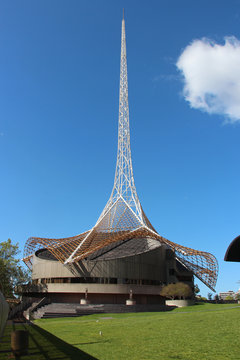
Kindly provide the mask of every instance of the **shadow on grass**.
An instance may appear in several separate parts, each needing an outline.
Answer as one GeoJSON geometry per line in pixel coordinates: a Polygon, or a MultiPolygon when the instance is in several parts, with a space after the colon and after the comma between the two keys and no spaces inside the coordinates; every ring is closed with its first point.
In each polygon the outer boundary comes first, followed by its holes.
{"type": "MultiPolygon", "coordinates": [[[[32,331],[29,331],[29,335],[32,340],[40,351],[45,357],[45,359],[53,360],[61,358],[62,359],[77,359],[96,360],[96,358],[82,351],[60,339],[47,331],[41,328],[34,324],[30,326],[32,331]],[[65,355],[65,357],[62,356],[65,355]]],[[[25,325],[26,328],[30,325],[25,325]]]]}
{"type": "Polygon", "coordinates": [[[14,359],[14,355],[10,356],[11,351],[10,347],[11,347],[10,341],[11,335],[11,330],[27,330],[29,334],[29,348],[28,355],[22,356],[21,360],[33,359],[38,360],[38,359],[45,360],[69,360],[73,359],[80,360],[96,360],[98,359],[82,351],[60,339],[47,331],[41,328],[34,324],[23,324],[15,326],[13,323],[13,326],[9,326],[4,337],[4,348],[0,352],[0,358],[3,359],[2,356],[9,354],[6,358],[4,359],[14,359]],[[6,347],[6,340],[8,340],[8,344],[6,347]]]}
{"type": "Polygon", "coordinates": [[[195,305],[199,305],[197,306],[201,305],[201,306],[206,304],[203,302],[195,302],[194,306],[195,305]]]}
{"type": "Polygon", "coordinates": [[[77,346],[84,345],[88,345],[102,343],[109,343],[109,340],[103,340],[99,341],[89,342],[83,343],[81,343],[71,344],[77,346]]]}

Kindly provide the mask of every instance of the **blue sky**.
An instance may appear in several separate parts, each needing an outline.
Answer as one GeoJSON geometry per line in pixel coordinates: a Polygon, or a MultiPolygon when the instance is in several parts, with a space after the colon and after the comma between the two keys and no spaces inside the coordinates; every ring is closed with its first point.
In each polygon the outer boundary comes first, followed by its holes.
{"type": "MultiPolygon", "coordinates": [[[[239,77],[239,70],[224,61],[233,57],[222,54],[224,79],[219,86],[217,69],[207,67],[214,62],[217,47],[238,54],[240,34],[240,1],[217,2],[171,1],[67,1],[63,0],[39,1],[2,1],[0,3],[0,193],[0,242],[11,238],[13,242],[19,242],[21,251],[28,236],[61,237],[79,234],[93,226],[109,198],[113,185],[117,147],[117,132],[121,26],[122,8],[125,7],[129,87],[131,142],[135,182],[141,203],[149,219],[161,235],[179,244],[213,253],[219,261],[219,276],[216,291],[238,290],[240,264],[223,262],[224,254],[230,242],[240,233],[239,210],[239,150],[240,123],[237,109],[233,116],[231,112],[238,99],[237,83],[228,90],[227,85],[239,77]],[[199,59],[194,49],[200,49],[207,65],[201,69],[196,59],[195,77],[197,84],[187,77],[188,61],[184,62],[182,70],[176,66],[181,54],[199,59]],[[201,82],[201,96],[193,97],[193,86],[198,86],[201,79],[209,79],[208,84],[201,82]],[[214,103],[200,104],[209,92],[214,92],[214,103]],[[223,39],[235,36],[232,47],[223,39]],[[213,50],[213,60],[209,61],[207,49],[213,50]],[[188,96],[184,90],[184,84],[188,86],[188,96]],[[193,100],[202,101],[196,105],[193,100]]],[[[210,290],[198,281],[203,296],[210,290]]]]}

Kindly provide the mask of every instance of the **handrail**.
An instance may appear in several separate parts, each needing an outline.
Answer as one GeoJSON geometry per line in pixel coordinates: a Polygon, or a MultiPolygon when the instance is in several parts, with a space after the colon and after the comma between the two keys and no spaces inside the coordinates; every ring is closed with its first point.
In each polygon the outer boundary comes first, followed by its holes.
{"type": "Polygon", "coordinates": [[[23,314],[24,316],[27,320],[31,320],[32,318],[33,311],[34,312],[38,310],[38,309],[47,304],[49,304],[50,301],[49,300],[47,297],[42,298],[39,302],[35,303],[33,303],[31,307],[29,307],[26,311],[25,310],[23,314]]]}

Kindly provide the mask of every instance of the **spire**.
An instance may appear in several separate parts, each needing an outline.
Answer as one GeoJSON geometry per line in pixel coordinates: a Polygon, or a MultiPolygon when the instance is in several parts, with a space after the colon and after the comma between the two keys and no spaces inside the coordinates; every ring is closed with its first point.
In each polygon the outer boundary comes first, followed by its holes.
{"type": "Polygon", "coordinates": [[[118,234],[122,232],[129,232],[144,227],[154,231],[154,229],[144,213],[138,198],[134,182],[131,154],[130,143],[129,114],[128,93],[127,62],[126,47],[125,21],[123,17],[122,22],[121,45],[120,83],[119,98],[118,136],[118,141],[117,160],[115,174],[114,184],[111,195],[104,209],[95,225],[91,230],[84,238],[66,261],[65,263],[72,262],[77,253],[89,243],[94,242],[99,246],[113,237],[113,233],[118,234]]]}
{"type": "Polygon", "coordinates": [[[122,27],[121,40],[121,53],[120,76],[119,103],[118,132],[118,142],[117,159],[114,183],[113,189],[109,200],[100,217],[100,219],[104,216],[110,207],[120,199],[129,207],[142,225],[146,225],[145,217],[142,210],[140,202],[138,198],[134,181],[132,165],[130,142],[129,114],[128,91],[127,61],[125,25],[124,14],[124,8],[123,11],[122,27]]]}

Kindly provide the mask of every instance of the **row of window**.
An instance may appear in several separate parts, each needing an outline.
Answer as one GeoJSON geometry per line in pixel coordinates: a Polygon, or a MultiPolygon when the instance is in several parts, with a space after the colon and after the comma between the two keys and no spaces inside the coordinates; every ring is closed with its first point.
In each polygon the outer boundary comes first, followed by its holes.
{"type": "Polygon", "coordinates": [[[42,284],[59,283],[85,283],[108,284],[120,284],[151,285],[163,285],[162,281],[157,280],[141,279],[132,279],[124,278],[126,279],[111,278],[89,277],[76,277],[72,278],[45,278],[33,281],[33,284],[42,283],[42,284]]]}

